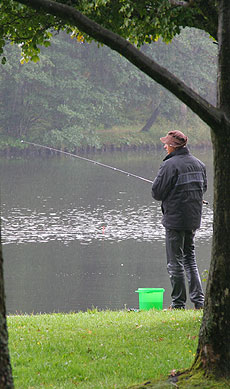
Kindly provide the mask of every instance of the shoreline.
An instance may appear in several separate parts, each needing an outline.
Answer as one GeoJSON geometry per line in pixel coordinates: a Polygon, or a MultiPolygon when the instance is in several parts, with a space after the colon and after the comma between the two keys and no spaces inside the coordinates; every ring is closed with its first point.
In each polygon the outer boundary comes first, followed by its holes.
{"type": "MultiPolygon", "coordinates": [[[[74,150],[69,150],[67,147],[63,148],[54,147],[58,150],[72,153],[77,155],[96,154],[100,154],[118,152],[126,152],[157,151],[162,149],[162,145],[159,143],[156,144],[155,143],[151,144],[140,144],[142,145],[132,144],[131,145],[125,144],[121,145],[117,144],[104,144],[102,147],[98,148],[95,146],[86,145],[88,146],[75,147],[74,150]]],[[[59,151],[50,150],[46,149],[36,148],[33,146],[24,146],[23,148],[13,147],[9,147],[4,149],[0,149],[0,157],[12,158],[25,157],[29,157],[33,156],[37,157],[42,156],[48,156],[60,155],[59,151]]],[[[212,147],[211,142],[203,144],[188,144],[189,148],[193,149],[206,150],[210,150],[212,147]]]]}

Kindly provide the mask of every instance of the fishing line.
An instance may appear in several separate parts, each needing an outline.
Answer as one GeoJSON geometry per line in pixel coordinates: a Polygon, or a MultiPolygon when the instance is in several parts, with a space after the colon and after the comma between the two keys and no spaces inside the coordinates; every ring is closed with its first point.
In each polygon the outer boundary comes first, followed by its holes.
{"type": "MultiPolygon", "coordinates": [[[[124,174],[129,177],[133,177],[138,179],[152,184],[154,182],[153,181],[140,176],[134,174],[115,167],[92,160],[88,158],[84,157],[71,153],[58,149],[43,145],[38,144],[31,142],[21,140],[21,143],[23,143],[37,147],[46,149],[52,151],[69,156],[75,158],[91,163],[95,165],[110,169],[116,172],[118,172],[124,174]]],[[[203,204],[208,205],[208,201],[203,200],[203,204]]]]}
{"type": "Polygon", "coordinates": [[[110,169],[117,172],[124,174],[127,176],[133,177],[138,179],[152,184],[154,182],[153,181],[126,171],[120,169],[94,160],[71,153],[58,149],[47,146],[42,145],[27,141],[21,140],[21,143],[23,143],[34,146],[35,147],[43,148],[48,150],[56,152],[75,158],[86,161],[95,165],[110,169]]]}

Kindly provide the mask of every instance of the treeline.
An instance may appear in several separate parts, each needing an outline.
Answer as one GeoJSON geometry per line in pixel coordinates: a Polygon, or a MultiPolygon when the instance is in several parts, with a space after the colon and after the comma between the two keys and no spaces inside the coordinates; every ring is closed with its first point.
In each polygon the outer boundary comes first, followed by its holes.
{"type": "MultiPolygon", "coordinates": [[[[65,147],[72,151],[75,147],[94,146],[100,149],[102,141],[98,135],[100,131],[117,127],[135,126],[144,131],[150,131],[154,137],[154,127],[159,123],[166,123],[166,127],[192,128],[195,140],[203,135],[199,134],[200,120],[163,88],[159,86],[135,68],[118,54],[105,47],[100,47],[95,43],[90,44],[72,39],[62,32],[55,37],[51,47],[41,49],[40,61],[36,63],[20,63],[20,48],[11,45],[7,45],[7,63],[1,66],[0,81],[0,149],[10,146],[20,147],[20,139],[46,144],[57,147],[65,147]]],[[[216,92],[216,61],[217,47],[203,32],[187,29],[168,46],[160,41],[140,48],[148,55],[183,79],[189,85],[212,103],[215,104],[216,92]]]]}

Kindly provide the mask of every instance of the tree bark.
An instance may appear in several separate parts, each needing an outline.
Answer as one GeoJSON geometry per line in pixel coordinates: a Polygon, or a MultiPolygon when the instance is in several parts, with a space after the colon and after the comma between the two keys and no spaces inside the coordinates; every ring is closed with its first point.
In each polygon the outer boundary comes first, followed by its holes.
{"type": "MultiPolygon", "coordinates": [[[[3,266],[2,248],[0,243],[0,389],[11,389],[14,387],[13,382],[12,373],[9,354],[8,345],[8,335],[6,319],[5,297],[4,290],[3,266]]],[[[1,243],[1,225],[0,227],[0,241],[1,243]]]]}
{"type": "MultiPolygon", "coordinates": [[[[218,134],[212,131],[212,138],[214,153],[214,229],[213,233],[212,256],[206,293],[206,298],[203,319],[200,331],[198,348],[195,363],[195,367],[200,366],[205,370],[206,374],[210,373],[220,377],[230,378],[230,270],[230,167],[230,154],[229,150],[230,138],[230,128],[224,120],[219,130],[218,134]]],[[[230,16],[230,4],[229,0],[221,0],[219,3],[219,41],[218,86],[218,105],[225,114],[226,119],[230,113],[230,76],[229,72],[230,64],[230,28],[229,24],[230,16]]]]}
{"type": "Polygon", "coordinates": [[[229,152],[230,132],[228,127],[225,131],[225,137],[223,138],[212,133],[212,137],[214,153],[214,223],[212,251],[212,256],[206,293],[203,319],[200,331],[198,348],[195,363],[195,367],[199,366],[204,370],[206,374],[214,374],[218,377],[230,377],[230,279],[230,216],[230,154],[229,152]]]}

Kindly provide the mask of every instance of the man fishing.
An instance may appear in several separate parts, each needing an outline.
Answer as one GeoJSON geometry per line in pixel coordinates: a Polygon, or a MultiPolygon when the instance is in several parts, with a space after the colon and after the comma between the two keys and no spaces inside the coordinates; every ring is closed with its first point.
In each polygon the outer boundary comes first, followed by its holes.
{"type": "Polygon", "coordinates": [[[202,309],[204,304],[204,296],[199,273],[196,262],[194,238],[196,229],[200,228],[203,199],[203,194],[207,189],[207,182],[205,165],[191,154],[186,146],[188,139],[186,135],[179,131],[171,131],[164,137],[160,138],[167,153],[152,186],[152,194],[153,198],[162,202],[161,206],[163,215],[162,223],[166,231],[166,245],[167,267],[172,287],[171,298],[173,299],[169,309],[185,309],[186,299],[185,272],[188,280],[190,301],[194,304],[195,309],[202,309]]]}

